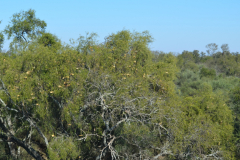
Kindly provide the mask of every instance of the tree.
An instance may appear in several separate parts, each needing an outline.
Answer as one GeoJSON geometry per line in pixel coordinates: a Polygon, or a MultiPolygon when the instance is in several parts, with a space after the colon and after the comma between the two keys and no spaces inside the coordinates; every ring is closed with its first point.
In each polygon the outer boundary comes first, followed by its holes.
{"type": "Polygon", "coordinates": [[[28,112],[23,112],[25,111],[21,110],[19,104],[15,104],[12,99],[12,98],[4,84],[2,80],[0,79],[1,86],[0,91],[5,93],[6,94],[1,94],[1,98],[2,97],[9,99],[9,104],[4,103],[4,99],[0,98],[1,105],[0,124],[0,128],[2,132],[0,133],[0,137],[3,141],[7,143],[10,151],[11,156],[15,159],[19,158],[19,151],[16,149],[20,147],[20,146],[26,150],[31,156],[38,160],[41,160],[42,158],[38,152],[28,143],[26,141],[30,136],[31,138],[31,132],[30,130],[28,134],[23,141],[20,139],[16,137],[16,124],[18,120],[17,119],[21,117],[24,117],[24,121],[28,123],[37,130],[40,135],[45,141],[46,145],[48,145],[48,141],[47,139],[39,128],[36,124],[36,123],[28,114],[28,112]],[[15,115],[14,117],[13,115],[13,111],[15,115]],[[4,112],[8,114],[3,114],[4,112]]]}
{"type": "MultiPolygon", "coordinates": [[[[1,31],[0,34],[0,52],[3,46],[4,38],[4,36],[2,32],[1,31]]],[[[1,25],[1,20],[0,23],[1,25]]]]}
{"type": "Polygon", "coordinates": [[[185,148],[189,154],[189,159],[195,159],[200,156],[204,159],[209,159],[206,157],[213,157],[217,159],[222,159],[224,156],[224,159],[233,159],[234,157],[232,153],[234,149],[233,136],[233,118],[232,113],[230,109],[226,104],[227,98],[219,92],[215,93],[212,92],[212,88],[209,84],[205,82],[200,85],[197,96],[191,97],[183,97],[182,106],[186,109],[183,109],[186,114],[185,121],[186,125],[185,126],[186,128],[183,140],[182,146],[178,146],[181,148],[185,148]]]}
{"type": "Polygon", "coordinates": [[[227,89],[229,85],[223,86],[218,82],[212,84],[213,78],[217,79],[216,72],[208,68],[203,64],[195,64],[197,55],[187,51],[177,57],[171,54],[153,55],[149,48],[148,44],[152,39],[148,32],[137,33],[124,30],[106,37],[106,43],[96,43],[95,34],[85,37],[80,37],[77,46],[63,45],[55,50],[59,39],[48,33],[43,33],[18,54],[7,55],[0,52],[0,138],[3,142],[0,146],[0,157],[26,159],[34,158],[39,159],[93,159],[101,160],[112,159],[201,159],[233,159],[234,147],[232,141],[233,129],[232,114],[227,103],[228,97],[216,89],[221,87],[227,89]],[[177,77],[180,69],[178,66],[185,67],[177,77]],[[177,94],[179,88],[182,94],[177,94]],[[178,89],[174,83],[175,79],[178,89]]]}
{"type": "MultiPolygon", "coordinates": [[[[144,41],[144,35],[138,35],[130,34],[135,37],[132,46],[138,51],[130,53],[125,56],[114,59],[115,53],[105,45],[97,45],[100,49],[95,51],[91,51],[88,55],[80,53],[67,47],[63,49],[61,54],[52,51],[50,47],[46,47],[42,45],[34,45],[26,49],[22,55],[17,58],[5,57],[0,57],[0,75],[3,75],[0,94],[0,115],[2,119],[0,126],[1,133],[0,137],[7,145],[12,147],[12,157],[18,158],[22,154],[27,152],[35,158],[39,158],[40,153],[50,158],[58,159],[75,158],[79,155],[85,159],[90,157],[100,159],[106,158],[109,156],[113,159],[117,157],[132,157],[136,159],[143,157],[149,158],[172,154],[169,148],[166,140],[171,131],[167,129],[169,124],[168,120],[170,115],[167,105],[162,105],[165,101],[168,94],[170,95],[174,94],[173,81],[176,70],[175,64],[177,60],[171,55],[166,55],[162,60],[155,64],[151,63],[151,56],[143,55],[151,53],[144,41]],[[163,145],[158,137],[159,132],[162,134],[163,145]],[[136,63],[136,60],[144,60],[144,63],[136,63]],[[116,71],[113,64],[117,61],[116,66],[116,71]],[[162,148],[162,150],[154,151],[158,148],[162,148]],[[168,116],[167,120],[164,115],[168,116]],[[145,60],[142,56],[146,56],[145,60]],[[87,70],[85,66],[89,66],[87,70]]],[[[123,49],[120,43],[122,39],[115,40],[116,48],[123,49]]]]}
{"type": "Polygon", "coordinates": [[[216,71],[213,69],[211,69],[203,67],[200,72],[200,77],[203,78],[201,77],[215,78],[216,76],[216,71]]]}
{"type": "Polygon", "coordinates": [[[141,33],[135,32],[136,33],[132,33],[126,30],[124,30],[117,33],[118,34],[113,34],[107,37],[105,42],[108,49],[112,52],[114,59],[121,59],[121,57],[131,56],[134,57],[135,61],[136,64],[144,66],[146,63],[146,61],[151,59],[150,57],[151,53],[148,47],[148,44],[152,42],[153,38],[150,35],[148,31],[145,31],[141,33]]]}
{"type": "Polygon", "coordinates": [[[12,36],[13,38],[13,43],[29,42],[29,41],[33,39],[38,35],[42,34],[44,31],[47,25],[46,22],[37,18],[36,18],[34,10],[31,9],[27,11],[23,11],[19,13],[14,14],[12,17],[10,24],[5,28],[4,33],[7,34],[9,40],[12,36]]]}
{"type": "Polygon", "coordinates": [[[222,43],[221,48],[223,52],[229,51],[229,47],[228,44],[223,44],[222,43]]]}
{"type": "Polygon", "coordinates": [[[228,54],[229,56],[230,53],[228,44],[222,44],[221,48],[222,50],[222,55],[224,55],[228,54]]]}
{"type": "Polygon", "coordinates": [[[61,46],[61,42],[57,37],[50,33],[43,33],[42,35],[37,38],[37,43],[40,44],[41,44],[46,47],[50,48],[50,49],[55,51],[59,49],[61,46]]]}
{"type": "Polygon", "coordinates": [[[182,71],[187,69],[192,70],[195,72],[198,72],[199,68],[198,67],[196,63],[195,65],[196,60],[197,62],[199,58],[197,53],[199,52],[192,53],[194,52],[185,51],[185,49],[180,56],[179,54],[178,57],[178,62],[177,64],[179,68],[181,68],[182,71]]]}
{"type": "Polygon", "coordinates": [[[240,145],[240,85],[238,82],[238,84],[235,88],[231,90],[232,92],[230,94],[230,99],[231,97],[230,103],[232,107],[234,119],[234,133],[236,140],[237,152],[236,150],[238,159],[240,156],[239,143],[240,145]]]}
{"type": "Polygon", "coordinates": [[[200,61],[200,55],[198,50],[194,50],[193,52],[193,56],[195,60],[195,63],[199,63],[200,61]]]}
{"type": "Polygon", "coordinates": [[[216,51],[218,49],[218,45],[215,44],[215,43],[211,43],[207,45],[206,44],[207,52],[208,54],[212,56],[216,51]]]}
{"type": "Polygon", "coordinates": [[[176,81],[175,79],[176,86],[177,85],[181,92],[181,95],[186,96],[186,95],[191,96],[192,96],[196,95],[202,82],[201,83],[200,78],[198,74],[188,69],[185,70],[180,73],[179,73],[177,77],[178,77],[176,81]]]}

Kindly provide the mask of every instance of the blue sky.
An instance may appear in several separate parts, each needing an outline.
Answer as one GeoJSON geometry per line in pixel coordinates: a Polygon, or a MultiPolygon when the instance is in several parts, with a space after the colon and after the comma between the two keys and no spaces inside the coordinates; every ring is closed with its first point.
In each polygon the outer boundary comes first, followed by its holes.
{"type": "MultiPolygon", "coordinates": [[[[220,46],[225,43],[229,44],[230,52],[240,52],[240,0],[67,0],[20,0],[1,0],[0,19],[2,22],[0,25],[0,31],[4,29],[9,22],[12,15],[21,11],[26,11],[33,8],[36,12],[36,17],[47,22],[47,31],[53,33],[64,42],[68,43],[70,38],[76,39],[81,35],[86,35],[86,32],[93,32],[97,33],[99,42],[103,42],[105,37],[112,33],[115,33],[124,29],[140,32],[148,30],[154,39],[154,42],[149,46],[153,50],[157,50],[167,52],[173,52],[180,53],[184,50],[193,51],[193,50],[206,51],[205,46],[210,43],[216,43],[220,46]]],[[[4,49],[8,50],[9,40],[4,43],[4,49]]]]}

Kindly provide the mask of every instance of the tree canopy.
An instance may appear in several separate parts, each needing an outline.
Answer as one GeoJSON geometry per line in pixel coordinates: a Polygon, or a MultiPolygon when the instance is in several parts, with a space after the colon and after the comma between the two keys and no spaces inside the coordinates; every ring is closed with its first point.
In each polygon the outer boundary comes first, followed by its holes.
{"type": "MultiPolygon", "coordinates": [[[[3,46],[4,40],[4,36],[2,32],[0,32],[0,52],[3,46]]],[[[1,25],[1,20],[0,23],[1,25]]]]}
{"type": "Polygon", "coordinates": [[[9,25],[7,25],[4,31],[8,38],[9,40],[12,36],[13,38],[13,42],[15,43],[25,41],[23,42],[28,42],[34,38],[38,35],[44,32],[45,29],[47,25],[46,22],[37,18],[36,18],[34,10],[31,9],[27,11],[24,11],[14,14],[12,17],[9,25]]]}
{"type": "Polygon", "coordinates": [[[240,159],[239,144],[239,124],[240,85],[239,54],[230,52],[227,44],[222,45],[222,52],[217,51],[214,43],[207,45],[210,54],[201,53],[197,50],[192,51],[185,51],[181,54],[176,56],[172,54],[150,50],[149,44],[154,40],[147,30],[141,33],[124,30],[108,35],[102,44],[96,40],[97,34],[93,33],[81,36],[70,44],[63,44],[58,37],[50,33],[43,32],[46,26],[45,22],[36,18],[34,10],[14,14],[10,25],[6,27],[4,33],[9,37],[14,37],[13,42],[21,46],[7,52],[0,51],[0,159],[95,159],[99,160],[108,159],[162,159],[166,160],[181,159],[240,159]],[[25,49],[20,49],[23,44],[25,49]],[[20,43],[24,40],[28,43],[20,43]]]}

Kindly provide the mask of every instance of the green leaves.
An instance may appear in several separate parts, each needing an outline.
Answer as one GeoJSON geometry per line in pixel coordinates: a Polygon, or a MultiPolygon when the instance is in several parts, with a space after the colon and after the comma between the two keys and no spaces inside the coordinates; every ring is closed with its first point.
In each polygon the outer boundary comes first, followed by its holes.
{"type": "Polygon", "coordinates": [[[216,71],[214,69],[210,69],[203,67],[200,72],[201,79],[202,77],[215,78],[216,76],[216,71]]]}
{"type": "Polygon", "coordinates": [[[44,33],[38,38],[37,42],[40,44],[42,44],[46,47],[55,48],[53,49],[58,50],[61,46],[60,40],[55,36],[50,33],[44,33]]]}
{"type": "Polygon", "coordinates": [[[13,41],[15,43],[28,42],[33,39],[38,35],[43,33],[47,24],[43,21],[37,18],[36,18],[34,10],[31,9],[27,11],[23,11],[19,13],[17,13],[13,15],[11,20],[11,24],[6,27],[4,31],[5,34],[7,34],[9,40],[12,36],[14,38],[13,41]]]}
{"type": "Polygon", "coordinates": [[[55,135],[52,135],[52,139],[50,144],[49,145],[48,151],[49,155],[49,158],[54,160],[69,159],[79,159],[82,157],[77,155],[79,155],[79,150],[75,144],[73,139],[70,137],[59,137],[55,138],[55,135]]]}
{"type": "MultiPolygon", "coordinates": [[[[1,31],[0,34],[0,52],[3,46],[4,38],[4,36],[2,32],[1,31]]],[[[1,25],[1,20],[0,23],[1,25]]]]}
{"type": "MultiPolygon", "coordinates": [[[[181,55],[177,57],[170,53],[166,54],[153,55],[148,46],[152,39],[148,32],[132,32],[125,30],[109,35],[104,43],[100,44],[96,41],[96,33],[89,34],[85,37],[81,36],[73,46],[67,45],[62,45],[59,39],[50,33],[44,33],[45,26],[43,22],[35,18],[35,12],[30,10],[26,12],[22,12],[13,16],[12,25],[7,27],[5,31],[10,37],[14,36],[17,43],[21,44],[20,47],[28,46],[24,49],[16,47],[17,54],[11,52],[11,56],[0,53],[0,77],[7,87],[7,91],[0,90],[0,97],[7,107],[0,105],[0,119],[10,117],[12,125],[5,125],[12,131],[17,131],[17,133],[11,132],[14,136],[20,139],[25,139],[28,133],[30,145],[37,150],[43,151],[49,159],[88,158],[92,159],[111,157],[117,157],[138,159],[142,158],[149,159],[155,158],[161,155],[168,159],[193,159],[197,157],[206,157],[214,153],[222,153],[215,156],[222,158],[231,159],[235,147],[233,143],[233,114],[228,106],[233,105],[236,112],[235,119],[238,117],[239,90],[233,90],[230,102],[227,96],[230,88],[234,88],[239,82],[236,78],[226,79],[222,76],[218,76],[215,70],[208,67],[214,59],[207,57],[203,60],[197,51],[190,52],[186,51],[181,55]],[[39,131],[47,137],[49,146],[44,141],[39,131]],[[38,130],[33,129],[33,124],[29,125],[30,120],[34,120],[34,125],[38,126],[38,130]],[[19,110],[19,114],[13,113],[14,109],[19,110]],[[32,43],[21,43],[27,39],[32,43]],[[205,62],[210,64],[197,64],[201,62],[205,62]]],[[[239,130],[239,125],[235,122],[235,131],[239,130]]],[[[228,72],[235,73],[235,68],[228,72]]],[[[227,62],[221,59],[223,64],[227,62]]]]}

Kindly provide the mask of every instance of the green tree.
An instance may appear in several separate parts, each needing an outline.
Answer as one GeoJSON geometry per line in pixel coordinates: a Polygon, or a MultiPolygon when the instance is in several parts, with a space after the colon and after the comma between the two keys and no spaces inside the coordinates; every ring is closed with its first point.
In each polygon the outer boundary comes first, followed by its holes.
{"type": "MultiPolygon", "coordinates": [[[[223,76],[217,76],[216,71],[206,66],[214,61],[211,56],[204,57],[204,64],[198,64],[198,52],[185,52],[177,57],[170,53],[154,55],[150,50],[148,44],[153,40],[148,32],[137,33],[124,30],[108,36],[105,42],[100,44],[96,41],[96,34],[92,34],[79,38],[76,45],[61,45],[57,37],[49,33],[43,33],[39,35],[23,50],[17,50],[20,53],[7,55],[0,52],[0,139],[4,141],[0,146],[0,154],[3,158],[28,159],[32,157],[36,159],[149,159],[209,159],[213,158],[224,159],[234,159],[233,131],[233,114],[229,108],[230,105],[227,88],[234,88],[238,78],[227,79],[223,76]]],[[[237,62],[235,55],[226,55],[227,61],[223,62],[229,66],[231,61],[237,62]]],[[[240,91],[235,91],[234,98],[240,91]]],[[[217,55],[215,60],[220,60],[217,55]]]]}
{"type": "Polygon", "coordinates": [[[199,63],[200,61],[200,55],[198,50],[194,50],[193,52],[193,56],[195,61],[195,63],[199,63]]]}
{"type": "Polygon", "coordinates": [[[218,45],[214,44],[216,43],[211,43],[207,45],[206,46],[208,55],[212,56],[216,51],[218,49],[218,45]]]}
{"type": "Polygon", "coordinates": [[[202,83],[199,88],[197,96],[191,97],[184,97],[182,105],[183,109],[186,114],[185,131],[183,141],[181,148],[187,147],[185,148],[192,154],[189,158],[195,155],[199,155],[199,151],[203,153],[202,157],[214,157],[213,154],[217,157],[217,156],[224,157],[227,159],[233,159],[234,157],[232,153],[235,149],[233,141],[233,119],[232,112],[226,104],[227,98],[219,92],[213,94],[211,86],[207,83],[202,83]]]}
{"type": "MultiPolygon", "coordinates": [[[[4,36],[2,32],[1,31],[0,34],[0,52],[3,46],[4,38],[4,36]]],[[[0,23],[1,25],[1,20],[0,23]]]]}
{"type": "Polygon", "coordinates": [[[176,85],[177,85],[179,90],[181,91],[181,95],[186,96],[192,96],[196,95],[202,82],[200,79],[199,75],[190,70],[186,70],[179,73],[178,72],[177,79],[178,80],[175,80],[176,85]]]}
{"type": "Polygon", "coordinates": [[[37,42],[38,44],[42,44],[45,47],[47,47],[54,51],[58,51],[56,50],[60,49],[61,45],[61,42],[57,37],[50,33],[42,33],[42,35],[37,38],[37,42]]]}
{"type": "Polygon", "coordinates": [[[202,77],[215,78],[216,76],[216,71],[214,69],[210,69],[203,67],[200,72],[201,79],[202,77]]]}
{"type": "Polygon", "coordinates": [[[225,52],[229,52],[229,48],[228,44],[222,44],[221,47],[223,54],[225,52]]]}
{"type": "Polygon", "coordinates": [[[87,55],[94,51],[95,48],[92,47],[95,46],[97,42],[96,39],[98,35],[95,33],[86,33],[86,37],[80,35],[80,36],[77,40],[77,42],[72,42],[73,44],[77,43],[76,50],[80,53],[86,55],[87,55]]]}
{"type": "Polygon", "coordinates": [[[234,89],[233,88],[231,93],[230,91],[230,104],[232,108],[234,115],[233,113],[234,119],[234,133],[236,140],[236,144],[237,148],[236,152],[238,159],[240,156],[240,146],[239,148],[240,140],[240,85],[238,84],[234,89]]]}
{"type": "Polygon", "coordinates": [[[35,36],[42,34],[44,31],[47,25],[46,22],[37,18],[36,18],[34,10],[31,9],[27,11],[23,11],[19,13],[17,13],[12,16],[10,24],[5,28],[4,32],[8,37],[9,40],[12,36],[13,38],[13,43],[20,43],[24,41],[24,42],[28,42],[35,38],[37,37],[35,36]]]}

